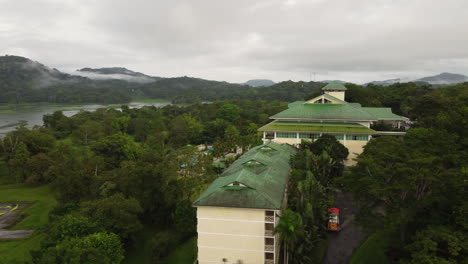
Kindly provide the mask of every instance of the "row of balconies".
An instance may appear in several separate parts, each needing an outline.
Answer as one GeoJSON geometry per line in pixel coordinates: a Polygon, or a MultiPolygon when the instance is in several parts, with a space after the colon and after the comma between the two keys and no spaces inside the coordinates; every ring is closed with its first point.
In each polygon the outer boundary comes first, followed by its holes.
{"type": "Polygon", "coordinates": [[[275,252],[274,254],[275,248],[275,236],[274,232],[275,224],[275,219],[276,215],[275,211],[265,211],[265,243],[264,247],[265,253],[265,264],[275,264],[275,252]]]}

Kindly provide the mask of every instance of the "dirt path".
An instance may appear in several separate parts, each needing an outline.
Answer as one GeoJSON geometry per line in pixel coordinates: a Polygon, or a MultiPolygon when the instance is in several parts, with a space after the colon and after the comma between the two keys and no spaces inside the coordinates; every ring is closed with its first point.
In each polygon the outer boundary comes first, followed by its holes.
{"type": "Polygon", "coordinates": [[[348,263],[355,249],[364,241],[367,236],[354,221],[354,217],[358,210],[358,208],[353,204],[352,195],[349,193],[338,192],[336,199],[335,206],[340,209],[340,213],[341,231],[335,233],[331,233],[325,258],[322,264],[344,264],[348,263]]]}
{"type": "Polygon", "coordinates": [[[11,208],[15,208],[16,204],[0,204],[0,213],[5,213],[2,215],[0,215],[0,239],[17,239],[24,238],[30,235],[34,230],[5,230],[9,227],[15,225],[20,218],[18,213],[28,206],[25,204],[20,204],[16,210],[12,211],[11,208]]]}

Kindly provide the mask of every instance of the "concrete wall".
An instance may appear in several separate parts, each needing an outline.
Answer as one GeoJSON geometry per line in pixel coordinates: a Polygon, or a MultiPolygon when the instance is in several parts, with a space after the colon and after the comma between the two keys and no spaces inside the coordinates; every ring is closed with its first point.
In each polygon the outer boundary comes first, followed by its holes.
{"type": "Polygon", "coordinates": [[[325,93],[330,95],[341,100],[345,101],[345,92],[343,91],[325,91],[325,93]]]}
{"type": "Polygon", "coordinates": [[[279,144],[289,144],[294,146],[301,143],[301,139],[293,138],[276,138],[272,140],[272,141],[279,144]]]}
{"type": "Polygon", "coordinates": [[[198,260],[200,264],[223,263],[221,259],[226,258],[229,263],[234,263],[241,259],[243,264],[260,264],[264,263],[265,249],[265,210],[234,208],[212,207],[197,207],[197,214],[198,224],[197,228],[198,236],[198,260]]]}
{"type": "Polygon", "coordinates": [[[356,141],[346,140],[346,142],[343,140],[338,140],[346,147],[348,148],[349,154],[346,161],[345,160],[345,165],[350,166],[355,165],[356,163],[355,159],[358,155],[362,153],[363,149],[363,147],[369,142],[367,141],[356,141]]]}

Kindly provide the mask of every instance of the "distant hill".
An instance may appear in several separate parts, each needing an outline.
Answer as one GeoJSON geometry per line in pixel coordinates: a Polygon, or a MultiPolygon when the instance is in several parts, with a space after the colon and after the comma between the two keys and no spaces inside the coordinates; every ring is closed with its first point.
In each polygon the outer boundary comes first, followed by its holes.
{"type": "Polygon", "coordinates": [[[6,56],[0,56],[0,81],[3,86],[15,87],[20,85],[32,88],[41,88],[60,83],[71,81],[78,81],[84,78],[63,73],[54,68],[50,68],[38,62],[30,60],[30,59],[18,56],[6,56]]]}
{"type": "Polygon", "coordinates": [[[265,79],[252,79],[242,84],[248,85],[252,87],[267,87],[275,84],[275,82],[271,80],[265,79]]]}
{"type": "Polygon", "coordinates": [[[388,86],[397,83],[403,82],[402,79],[398,78],[394,78],[396,79],[391,79],[380,81],[374,81],[363,84],[365,86],[370,85],[368,84],[373,84],[377,85],[388,86]]]}
{"type": "Polygon", "coordinates": [[[105,81],[95,81],[85,77],[67,74],[46,66],[38,62],[23,57],[5,55],[7,56],[0,56],[0,103],[42,102],[65,103],[81,103],[85,102],[108,103],[128,102],[131,98],[128,94],[128,83],[124,81],[113,80],[105,81]]]}
{"type": "MultiPolygon", "coordinates": [[[[0,103],[44,102],[59,103],[125,103],[130,101],[134,98],[153,98],[173,100],[175,102],[193,102],[240,99],[259,100],[277,100],[290,102],[310,98],[321,93],[321,88],[329,81],[315,82],[300,82],[287,81],[276,83],[270,80],[252,80],[244,84],[239,84],[189,77],[163,78],[151,76],[119,67],[105,68],[84,68],[74,72],[82,76],[64,73],[60,71],[24,57],[16,56],[0,56],[0,103]],[[269,89],[263,89],[266,85],[269,89]]],[[[431,83],[435,86],[441,86],[441,83],[452,83],[468,81],[466,76],[457,74],[444,73],[439,75],[419,79],[413,82],[423,85],[431,83]]],[[[398,82],[399,78],[390,80],[373,82],[381,85],[392,82],[398,82]]]]}
{"type": "Polygon", "coordinates": [[[413,82],[419,85],[425,85],[429,84],[432,85],[436,85],[453,84],[462,83],[468,81],[468,76],[460,74],[449,73],[445,72],[437,75],[425,77],[413,80],[397,78],[380,81],[374,81],[363,84],[365,87],[369,84],[373,84],[377,85],[388,86],[397,83],[402,83],[413,82]]]}
{"type": "Polygon", "coordinates": [[[415,80],[416,81],[426,82],[432,84],[453,84],[462,83],[468,81],[468,77],[464,75],[444,72],[438,75],[431,76],[425,77],[415,80]]]}
{"type": "Polygon", "coordinates": [[[78,69],[74,74],[86,77],[93,79],[103,80],[104,79],[114,79],[123,80],[131,82],[145,83],[154,82],[163,78],[146,75],[142,73],[133,71],[122,67],[108,67],[106,68],[86,68],[78,69]]]}
{"type": "Polygon", "coordinates": [[[340,80],[323,80],[318,82],[325,83],[336,82],[341,83],[343,84],[348,83],[348,82],[340,80]]]}

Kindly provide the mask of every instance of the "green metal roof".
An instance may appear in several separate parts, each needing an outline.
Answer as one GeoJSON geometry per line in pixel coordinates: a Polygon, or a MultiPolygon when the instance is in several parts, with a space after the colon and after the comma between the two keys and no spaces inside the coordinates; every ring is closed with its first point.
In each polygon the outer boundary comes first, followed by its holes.
{"type": "Polygon", "coordinates": [[[210,185],[193,204],[195,206],[204,206],[227,207],[269,209],[281,209],[283,202],[284,191],[286,186],[290,168],[289,164],[290,156],[296,152],[296,149],[288,145],[282,145],[271,142],[253,148],[244,154],[222,173],[223,174],[210,185]],[[258,166],[247,166],[248,161],[257,161],[262,164],[258,166]],[[239,183],[245,186],[227,186],[233,183],[239,183]]]}
{"type": "Polygon", "coordinates": [[[275,119],[297,119],[320,120],[349,120],[353,121],[372,120],[378,120],[372,115],[366,111],[362,110],[362,108],[355,105],[347,104],[314,104],[298,104],[291,107],[285,110],[270,117],[270,118],[275,119]]]}
{"type": "Polygon", "coordinates": [[[336,81],[332,81],[323,87],[322,90],[336,90],[345,91],[348,89],[341,83],[336,81]]]}
{"type": "Polygon", "coordinates": [[[290,122],[274,121],[260,128],[259,127],[259,131],[270,131],[303,132],[313,132],[336,133],[350,133],[367,134],[371,134],[375,132],[375,131],[362,125],[354,123],[329,123],[307,122],[290,122]]]}
{"type": "Polygon", "coordinates": [[[304,101],[296,101],[288,104],[288,108],[290,108],[296,106],[300,104],[304,104],[306,102],[304,101]]]}
{"type": "Polygon", "coordinates": [[[408,120],[408,118],[401,116],[397,115],[393,113],[392,112],[391,108],[375,107],[362,107],[362,109],[371,114],[375,119],[382,120],[404,120],[402,121],[408,120]]]}

